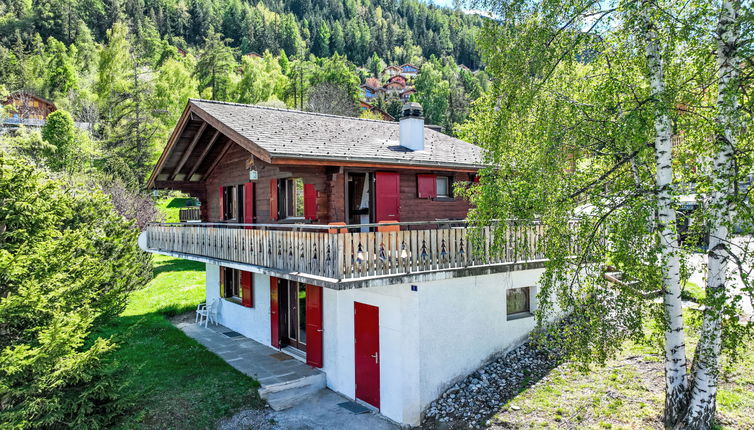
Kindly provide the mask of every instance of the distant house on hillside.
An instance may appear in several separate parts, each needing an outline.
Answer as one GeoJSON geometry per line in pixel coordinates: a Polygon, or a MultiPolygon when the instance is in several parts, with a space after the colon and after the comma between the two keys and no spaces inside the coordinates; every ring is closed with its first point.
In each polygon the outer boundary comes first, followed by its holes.
{"type": "Polygon", "coordinates": [[[368,102],[379,96],[382,92],[383,94],[385,90],[382,86],[381,82],[376,78],[367,78],[364,84],[361,85],[362,93],[362,98],[368,102]]]}
{"type": "Polygon", "coordinates": [[[411,87],[408,88],[407,88],[400,94],[400,98],[403,102],[407,102],[412,94],[416,93],[415,89],[411,87]]]}
{"type": "Polygon", "coordinates": [[[401,68],[398,66],[389,66],[384,69],[383,68],[382,75],[386,75],[390,77],[401,74],[401,68]]]}
{"type": "Polygon", "coordinates": [[[407,81],[405,77],[401,75],[397,75],[393,76],[388,79],[388,83],[398,83],[404,86],[406,85],[407,81]]]}
{"type": "MultiPolygon", "coordinates": [[[[40,127],[44,125],[48,116],[57,110],[56,105],[51,101],[27,91],[16,91],[0,101],[5,111],[7,117],[0,120],[0,127],[5,128],[15,128],[21,125],[29,127],[40,127]]],[[[75,122],[76,127],[85,130],[91,130],[91,123],[75,122]]]]}
{"type": "Polygon", "coordinates": [[[10,116],[9,120],[14,121],[33,120],[44,121],[49,114],[57,110],[55,103],[26,91],[16,91],[4,99],[0,102],[10,116]]]}
{"type": "Polygon", "coordinates": [[[419,72],[419,68],[411,64],[404,64],[400,66],[401,71],[400,73],[405,76],[412,77],[412,78],[417,76],[419,72]]]}
{"type": "Polygon", "coordinates": [[[394,117],[381,109],[378,108],[371,104],[364,101],[360,101],[360,110],[365,111],[369,111],[377,114],[381,116],[383,120],[388,121],[395,121],[394,117]]]}
{"type": "Polygon", "coordinates": [[[389,94],[393,95],[398,96],[402,93],[403,93],[406,88],[405,84],[398,81],[396,82],[388,82],[384,87],[386,92],[389,94]]]}

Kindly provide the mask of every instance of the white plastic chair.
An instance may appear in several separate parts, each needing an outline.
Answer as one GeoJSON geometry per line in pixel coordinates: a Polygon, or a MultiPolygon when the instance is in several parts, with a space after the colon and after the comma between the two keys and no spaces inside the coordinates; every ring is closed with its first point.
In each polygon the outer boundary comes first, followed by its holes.
{"type": "Polygon", "coordinates": [[[210,321],[217,325],[217,318],[216,314],[217,310],[217,303],[218,299],[214,299],[208,303],[200,303],[197,307],[195,321],[194,322],[201,326],[203,322],[205,329],[210,321]]]}

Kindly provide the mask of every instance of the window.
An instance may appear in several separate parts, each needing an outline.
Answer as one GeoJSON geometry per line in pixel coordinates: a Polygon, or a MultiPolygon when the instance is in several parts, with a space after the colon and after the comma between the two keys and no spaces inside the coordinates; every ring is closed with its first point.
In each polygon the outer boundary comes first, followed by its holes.
{"type": "Polygon", "coordinates": [[[516,288],[508,289],[506,295],[507,316],[509,320],[530,316],[531,314],[531,306],[530,301],[531,287],[524,287],[522,288],[516,288]]]}
{"type": "Polygon", "coordinates": [[[451,197],[451,181],[449,177],[445,176],[438,176],[436,179],[436,193],[437,197],[443,198],[447,198],[451,197]]]}
{"type": "Polygon", "coordinates": [[[244,194],[243,185],[233,186],[227,186],[223,187],[223,194],[222,198],[223,206],[223,220],[227,221],[242,222],[243,220],[243,209],[244,194]]]}
{"type": "Polygon", "coordinates": [[[280,187],[280,198],[281,218],[304,218],[304,184],[302,178],[288,178],[290,179],[281,180],[280,187]]]}
{"type": "Polygon", "coordinates": [[[432,174],[419,174],[417,177],[417,194],[418,198],[422,198],[435,199],[435,198],[446,199],[452,198],[452,176],[443,176],[432,174]]]}
{"type": "Polygon", "coordinates": [[[222,275],[223,287],[223,297],[228,298],[232,298],[241,299],[241,279],[240,270],[223,267],[221,277],[222,275]]]}

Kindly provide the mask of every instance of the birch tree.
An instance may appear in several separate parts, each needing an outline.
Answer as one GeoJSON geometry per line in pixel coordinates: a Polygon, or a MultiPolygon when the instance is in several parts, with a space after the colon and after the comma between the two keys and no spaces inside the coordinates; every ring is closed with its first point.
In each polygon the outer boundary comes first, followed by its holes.
{"type": "MultiPolygon", "coordinates": [[[[662,419],[667,429],[705,429],[713,426],[717,383],[723,358],[734,359],[744,341],[751,338],[752,326],[741,305],[753,292],[748,283],[752,254],[745,244],[752,231],[752,213],[744,179],[752,174],[750,121],[751,43],[751,8],[737,0],[709,0],[690,3],[657,0],[597,1],[513,1],[490,1],[482,4],[500,19],[488,22],[477,40],[492,81],[490,92],[476,102],[471,120],[460,130],[463,137],[484,146],[489,167],[482,172],[480,183],[465,191],[476,207],[469,215],[478,226],[499,218],[543,222],[547,234],[539,243],[549,260],[539,290],[537,320],[542,329],[555,329],[560,348],[586,368],[616,354],[625,340],[654,343],[663,352],[665,373],[665,408],[662,419]],[[702,248],[707,255],[705,296],[690,308],[686,282],[693,270],[690,257],[702,248]],[[682,218],[689,221],[689,230],[679,231],[681,202],[698,202],[698,209],[682,218]],[[566,316],[564,325],[551,325],[552,318],[566,316]],[[698,343],[688,332],[699,332],[698,343]],[[733,282],[740,276],[744,287],[733,282]]],[[[505,245],[510,223],[494,223],[498,249],[505,245]]]]}

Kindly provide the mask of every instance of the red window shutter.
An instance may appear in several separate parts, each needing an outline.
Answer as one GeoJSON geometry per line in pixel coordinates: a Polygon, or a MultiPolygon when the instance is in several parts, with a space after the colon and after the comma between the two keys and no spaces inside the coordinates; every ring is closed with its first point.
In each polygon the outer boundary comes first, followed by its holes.
{"type": "Polygon", "coordinates": [[[317,218],[317,193],[314,184],[304,184],[304,218],[308,220],[313,220],[317,218]]]}
{"type": "Polygon", "coordinates": [[[436,198],[437,194],[436,175],[428,174],[417,174],[417,180],[418,198],[436,198]]]}
{"type": "Polygon", "coordinates": [[[271,345],[276,348],[280,348],[279,327],[279,316],[278,293],[278,278],[270,276],[270,305],[271,327],[271,345]]]}
{"type": "Polygon", "coordinates": [[[246,307],[253,307],[253,286],[252,273],[245,271],[240,271],[241,275],[241,285],[242,305],[246,307]]]}
{"type": "Polygon", "coordinates": [[[308,365],[319,368],[323,367],[323,342],[322,315],[323,291],[322,287],[306,284],[306,332],[307,336],[306,359],[308,365]]]}
{"type": "Polygon", "coordinates": [[[270,179],[270,196],[269,200],[270,204],[270,218],[275,221],[278,220],[278,183],[277,179],[270,179]]]}
{"type": "Polygon", "coordinates": [[[253,223],[255,199],[254,190],[254,183],[250,182],[244,183],[244,218],[243,223],[253,223]]]}
{"type": "Polygon", "coordinates": [[[375,177],[376,182],[375,187],[376,200],[375,217],[377,222],[382,221],[391,221],[396,222],[400,221],[400,174],[392,172],[376,172],[375,177]]]}
{"type": "Polygon", "coordinates": [[[219,187],[219,219],[220,221],[224,220],[224,187],[220,186],[222,187],[219,187]]]}

